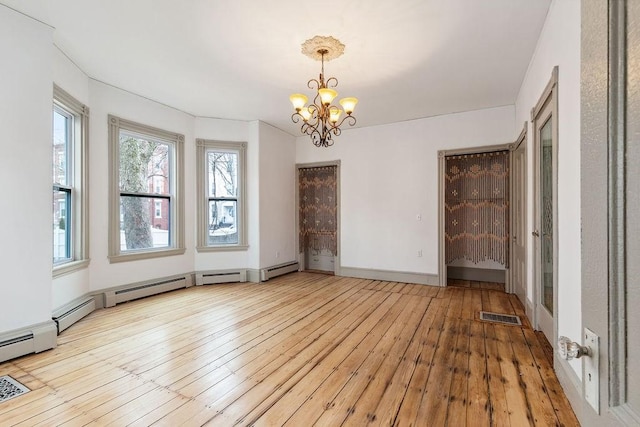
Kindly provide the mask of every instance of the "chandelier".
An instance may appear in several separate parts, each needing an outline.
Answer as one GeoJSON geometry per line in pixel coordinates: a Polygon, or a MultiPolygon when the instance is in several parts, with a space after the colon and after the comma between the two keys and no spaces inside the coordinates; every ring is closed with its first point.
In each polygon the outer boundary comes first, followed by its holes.
{"type": "Polygon", "coordinates": [[[345,121],[351,126],[355,126],[356,118],[352,115],[358,100],[352,97],[343,98],[339,101],[342,109],[332,103],[338,94],[333,88],[338,86],[338,81],[334,76],[325,80],[324,71],[324,62],[337,58],[344,53],[344,44],[332,37],[317,36],[302,43],[302,53],[314,59],[321,61],[321,71],[318,79],[310,79],[307,85],[310,89],[315,90],[315,96],[312,103],[307,106],[308,97],[303,94],[297,93],[289,96],[295,110],[292,116],[292,122],[299,123],[302,119],[301,132],[310,136],[314,145],[318,147],[328,147],[333,145],[332,135],[338,137],[341,133],[341,126],[345,121]],[[340,115],[345,114],[340,120],[340,115]]]}

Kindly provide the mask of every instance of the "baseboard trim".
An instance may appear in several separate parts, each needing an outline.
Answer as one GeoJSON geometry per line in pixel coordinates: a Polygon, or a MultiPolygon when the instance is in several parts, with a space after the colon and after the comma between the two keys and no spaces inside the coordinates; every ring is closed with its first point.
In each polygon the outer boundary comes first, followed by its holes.
{"type": "Polygon", "coordinates": [[[358,268],[341,266],[340,272],[340,276],[353,277],[358,278],[406,283],[411,283],[438,286],[439,284],[439,280],[438,275],[420,273],[396,271],[358,268]]]}
{"type": "Polygon", "coordinates": [[[195,274],[196,282],[195,281],[196,286],[208,285],[211,284],[234,283],[246,282],[246,269],[227,269],[223,270],[218,270],[200,271],[195,274]]]}
{"type": "Polygon", "coordinates": [[[193,286],[193,273],[184,273],[184,274],[168,276],[141,281],[101,290],[95,294],[102,294],[105,308],[112,307],[120,303],[151,296],[179,289],[183,289],[193,286]]]}
{"type": "Polygon", "coordinates": [[[29,326],[0,335],[0,343],[4,343],[0,347],[0,362],[2,362],[33,353],[38,353],[57,347],[57,327],[55,321],[51,320],[42,323],[29,326]]]}
{"type": "Polygon", "coordinates": [[[246,269],[247,271],[247,281],[255,283],[260,283],[261,281],[261,273],[260,269],[246,269]]]}
{"type": "Polygon", "coordinates": [[[534,319],[534,312],[533,303],[527,299],[525,296],[526,303],[524,304],[525,306],[525,312],[530,323],[534,328],[535,330],[534,319]]]}
{"type": "Polygon", "coordinates": [[[582,386],[582,382],[573,369],[565,360],[558,357],[554,348],[554,369],[555,371],[561,386],[581,425],[585,423],[583,409],[582,386]]]}
{"type": "Polygon", "coordinates": [[[96,310],[96,296],[86,295],[82,297],[75,299],[53,311],[52,317],[57,326],[57,331],[58,335],[63,331],[89,314],[96,310]]]}

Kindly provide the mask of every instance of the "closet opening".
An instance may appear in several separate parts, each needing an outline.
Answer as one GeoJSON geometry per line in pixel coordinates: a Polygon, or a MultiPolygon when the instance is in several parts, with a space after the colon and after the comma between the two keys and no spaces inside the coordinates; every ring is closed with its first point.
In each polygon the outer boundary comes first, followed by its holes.
{"type": "Polygon", "coordinates": [[[486,286],[511,292],[509,279],[511,227],[510,220],[511,203],[510,178],[511,151],[513,144],[499,146],[479,147],[461,150],[449,150],[439,152],[440,201],[439,199],[440,271],[440,286],[456,285],[481,287],[486,286]]]}
{"type": "Polygon", "coordinates": [[[339,162],[316,164],[303,164],[297,166],[297,173],[298,191],[297,195],[298,215],[298,230],[299,262],[302,270],[331,274],[338,274],[339,264],[339,162]]]}

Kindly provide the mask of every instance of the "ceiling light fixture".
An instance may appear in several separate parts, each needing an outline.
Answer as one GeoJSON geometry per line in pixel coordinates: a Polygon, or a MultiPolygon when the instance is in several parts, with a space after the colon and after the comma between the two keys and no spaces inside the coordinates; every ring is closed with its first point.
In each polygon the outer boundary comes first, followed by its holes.
{"type": "Polygon", "coordinates": [[[351,126],[355,126],[356,118],[352,115],[358,100],[352,97],[344,98],[339,101],[343,109],[331,104],[338,94],[333,88],[338,86],[338,81],[334,76],[324,80],[324,60],[329,61],[338,57],[344,53],[344,44],[332,37],[316,36],[302,43],[302,53],[313,59],[320,60],[322,64],[319,79],[309,79],[307,86],[311,89],[317,90],[312,103],[306,105],[308,97],[303,94],[297,93],[289,96],[295,110],[292,116],[292,121],[298,124],[302,118],[301,132],[310,136],[314,145],[318,147],[328,147],[333,145],[332,135],[338,136],[342,133],[340,127],[346,121],[351,126]],[[340,120],[343,111],[346,115],[340,120]]]}

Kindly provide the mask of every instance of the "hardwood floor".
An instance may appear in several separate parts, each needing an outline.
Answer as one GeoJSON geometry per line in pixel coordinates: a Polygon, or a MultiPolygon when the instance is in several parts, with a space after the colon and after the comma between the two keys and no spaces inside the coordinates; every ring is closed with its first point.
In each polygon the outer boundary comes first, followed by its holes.
{"type": "Polygon", "coordinates": [[[208,285],[176,291],[94,312],[60,335],[58,348],[0,364],[0,375],[11,375],[33,391],[0,404],[0,425],[131,426],[162,425],[254,425],[258,426],[363,425],[482,426],[579,425],[534,331],[529,327],[508,326],[478,321],[478,311],[483,310],[525,316],[517,297],[490,289],[451,287],[445,288],[338,277],[307,273],[294,273],[259,284],[208,285]]]}

